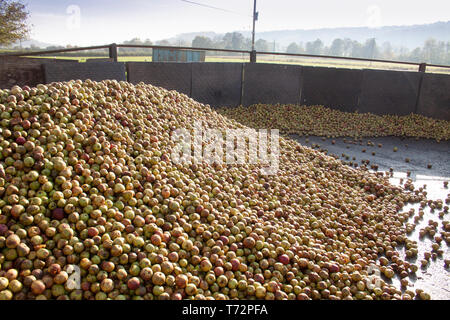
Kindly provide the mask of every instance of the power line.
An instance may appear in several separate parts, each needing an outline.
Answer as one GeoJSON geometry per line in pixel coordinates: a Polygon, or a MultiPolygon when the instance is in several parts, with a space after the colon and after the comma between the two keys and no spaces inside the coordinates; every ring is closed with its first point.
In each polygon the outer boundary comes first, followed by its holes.
{"type": "Polygon", "coordinates": [[[213,6],[205,4],[192,1],[186,0],[180,0],[180,1],[195,5],[204,7],[221,11],[225,12],[239,15],[249,17],[249,15],[247,15],[234,11],[226,9],[213,6]]]}

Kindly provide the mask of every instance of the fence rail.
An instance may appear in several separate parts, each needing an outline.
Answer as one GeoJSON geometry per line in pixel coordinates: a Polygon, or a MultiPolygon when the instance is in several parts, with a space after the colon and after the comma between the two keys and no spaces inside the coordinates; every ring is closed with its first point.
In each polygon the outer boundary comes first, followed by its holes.
{"type": "Polygon", "coordinates": [[[0,58],[3,57],[14,56],[18,57],[25,56],[36,56],[50,54],[103,49],[109,49],[109,56],[112,60],[117,62],[118,58],[118,48],[135,48],[158,49],[181,50],[187,50],[208,51],[215,52],[234,53],[249,54],[249,61],[253,63],[256,62],[257,55],[265,55],[288,56],[298,57],[319,58],[338,60],[361,61],[408,65],[413,65],[417,66],[419,72],[425,72],[427,67],[450,68],[450,65],[444,65],[412,62],[392,60],[374,59],[351,57],[334,56],[326,55],[303,54],[279,52],[254,51],[244,50],[210,48],[173,46],[147,45],[127,44],[114,44],[94,46],[49,50],[25,51],[0,54],[0,58]]]}

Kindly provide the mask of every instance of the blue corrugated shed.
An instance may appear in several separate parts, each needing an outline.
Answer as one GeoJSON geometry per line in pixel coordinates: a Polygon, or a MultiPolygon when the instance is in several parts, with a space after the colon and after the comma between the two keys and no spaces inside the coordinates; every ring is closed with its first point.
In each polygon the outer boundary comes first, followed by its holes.
{"type": "Polygon", "coordinates": [[[184,50],[168,49],[163,49],[153,48],[152,61],[155,62],[205,62],[205,52],[203,51],[184,50]]]}

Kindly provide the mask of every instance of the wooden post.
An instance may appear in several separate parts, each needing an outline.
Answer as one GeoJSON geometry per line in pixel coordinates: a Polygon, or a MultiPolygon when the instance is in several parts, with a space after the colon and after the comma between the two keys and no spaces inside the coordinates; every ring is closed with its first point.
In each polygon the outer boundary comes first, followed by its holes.
{"type": "Polygon", "coordinates": [[[252,63],[256,63],[256,51],[254,50],[253,49],[250,53],[250,62],[252,63]]]}
{"type": "Polygon", "coordinates": [[[118,60],[117,45],[114,43],[109,46],[109,57],[115,62],[119,61],[118,60]]]}
{"type": "Polygon", "coordinates": [[[419,65],[419,72],[423,72],[423,74],[426,70],[426,63],[422,63],[420,64],[419,65]]]}

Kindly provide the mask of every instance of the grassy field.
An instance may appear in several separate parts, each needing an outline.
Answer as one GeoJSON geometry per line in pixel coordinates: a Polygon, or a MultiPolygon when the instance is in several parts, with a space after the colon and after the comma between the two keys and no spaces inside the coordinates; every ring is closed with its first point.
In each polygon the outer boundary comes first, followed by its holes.
{"type": "MultiPolygon", "coordinates": [[[[419,66],[411,65],[403,65],[401,64],[359,61],[319,58],[297,57],[287,57],[279,56],[259,55],[257,62],[262,63],[289,64],[310,66],[342,68],[361,69],[376,69],[387,70],[410,71],[417,71],[419,66]]],[[[248,55],[243,55],[239,56],[206,56],[206,62],[248,62],[249,58],[248,55]]],[[[86,62],[87,59],[108,58],[107,56],[102,57],[82,56],[44,56],[33,56],[33,58],[42,58],[65,59],[76,60],[80,62],[86,62]]],[[[119,56],[117,61],[124,62],[152,62],[152,56],[119,56]]],[[[450,68],[441,68],[431,67],[427,66],[427,72],[436,73],[441,73],[450,74],[450,68]]]]}

